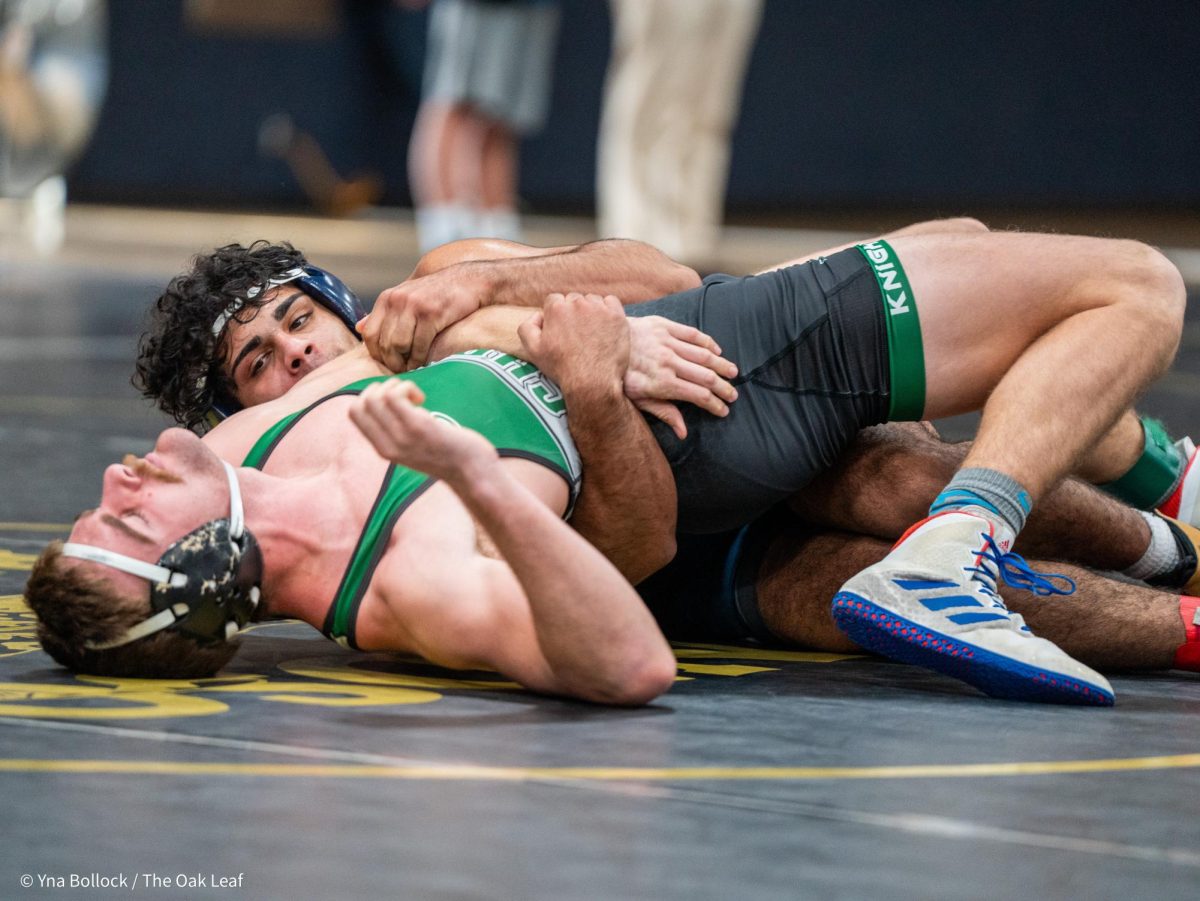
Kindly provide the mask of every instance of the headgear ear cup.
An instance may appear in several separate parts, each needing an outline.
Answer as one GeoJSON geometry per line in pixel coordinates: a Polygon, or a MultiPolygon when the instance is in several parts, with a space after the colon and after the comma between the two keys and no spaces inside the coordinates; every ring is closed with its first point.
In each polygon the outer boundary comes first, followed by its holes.
{"type": "Polygon", "coordinates": [[[316,266],[309,265],[304,267],[304,274],[295,282],[316,300],[340,318],[350,331],[356,335],[355,324],[366,315],[366,311],[358,297],[337,277],[331,273],[316,266]]]}
{"type": "Polygon", "coordinates": [[[159,560],[159,566],[188,574],[188,584],[179,588],[166,583],[154,583],[151,594],[151,605],[155,611],[170,609],[183,602],[189,612],[174,625],[175,630],[203,644],[218,643],[228,638],[227,623],[234,622],[238,630],[250,621],[258,601],[257,585],[261,582],[263,562],[258,543],[247,530],[235,539],[228,518],[205,523],[168,547],[159,560]]]}

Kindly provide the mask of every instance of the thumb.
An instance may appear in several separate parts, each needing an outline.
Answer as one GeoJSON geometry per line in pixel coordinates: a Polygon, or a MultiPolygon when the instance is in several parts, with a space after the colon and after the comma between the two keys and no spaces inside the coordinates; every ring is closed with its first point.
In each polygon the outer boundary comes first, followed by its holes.
{"type": "Polygon", "coordinates": [[[687,436],[687,430],[681,412],[675,404],[658,400],[643,399],[634,401],[634,405],[639,409],[655,417],[667,425],[680,440],[684,440],[687,436]]]}
{"type": "Polygon", "coordinates": [[[543,313],[539,311],[535,313],[518,325],[517,334],[523,346],[531,356],[535,355],[540,351],[544,321],[543,313]]]}

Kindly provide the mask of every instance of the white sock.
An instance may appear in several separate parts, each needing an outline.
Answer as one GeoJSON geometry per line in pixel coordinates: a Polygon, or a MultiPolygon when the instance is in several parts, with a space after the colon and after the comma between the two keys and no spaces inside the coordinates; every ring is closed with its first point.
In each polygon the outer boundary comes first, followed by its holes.
{"type": "Polygon", "coordinates": [[[496,208],[478,210],[476,217],[476,225],[478,236],[499,238],[519,242],[523,240],[523,234],[518,213],[513,208],[496,208]]]}
{"type": "Polygon", "coordinates": [[[417,208],[415,214],[420,252],[425,253],[448,242],[474,236],[474,217],[471,209],[465,205],[450,203],[431,205],[417,208]]]}
{"type": "Polygon", "coordinates": [[[1149,547],[1138,561],[1123,571],[1126,576],[1144,581],[1169,572],[1179,565],[1179,550],[1169,525],[1159,516],[1142,511],[1137,511],[1147,521],[1151,535],[1149,547]]]}

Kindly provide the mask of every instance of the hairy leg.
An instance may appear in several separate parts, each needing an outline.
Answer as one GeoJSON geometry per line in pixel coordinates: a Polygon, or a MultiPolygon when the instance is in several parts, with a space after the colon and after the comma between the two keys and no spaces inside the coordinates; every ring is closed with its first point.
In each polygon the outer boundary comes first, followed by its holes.
{"type": "MultiPolygon", "coordinates": [[[[1036,499],[1043,498],[1055,482],[1082,462],[1093,478],[1117,477],[1141,455],[1141,436],[1127,412],[1139,392],[1168,367],[1178,343],[1186,294],[1177,270],[1155,250],[1135,242],[1053,235],[992,233],[900,236],[892,244],[907,273],[920,318],[926,374],[925,415],[934,418],[982,408],[982,425],[963,466],[996,470],[1014,478],[1036,499]]],[[[897,292],[889,306],[893,323],[911,311],[897,292]]]]}
{"type": "MultiPolygon", "coordinates": [[[[1037,562],[1034,568],[1062,572],[1076,581],[1079,590],[1069,597],[1042,598],[1003,586],[1001,593],[1010,609],[1024,616],[1035,633],[1050,640],[1083,663],[1104,669],[1169,669],[1176,650],[1186,640],[1176,595],[1118,581],[1072,565],[1037,562]]],[[[768,628],[783,640],[817,650],[844,652],[858,649],[833,623],[829,601],[844,581],[884,557],[890,545],[879,539],[833,531],[815,533],[795,525],[781,532],[774,540],[759,571],[757,590],[760,611],[768,628]]]]}
{"type": "MultiPolygon", "coordinates": [[[[789,502],[792,509],[810,524],[896,541],[909,525],[925,516],[931,503],[966,457],[970,444],[945,444],[929,423],[894,423],[863,430],[836,466],[822,474],[789,502]]],[[[1136,511],[1086,483],[1067,478],[1035,507],[1016,546],[1026,556],[1065,560],[1100,569],[1125,570],[1146,552],[1151,537],[1145,521],[1136,511]]]]}

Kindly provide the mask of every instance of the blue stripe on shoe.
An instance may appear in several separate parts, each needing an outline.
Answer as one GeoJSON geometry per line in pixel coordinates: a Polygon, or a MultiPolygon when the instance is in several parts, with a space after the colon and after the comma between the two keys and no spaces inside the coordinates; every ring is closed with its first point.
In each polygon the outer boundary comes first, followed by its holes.
{"type": "Polygon", "coordinates": [[[930,581],[926,580],[892,579],[893,583],[906,590],[927,590],[958,587],[958,583],[953,581],[930,581]]]}
{"type": "Polygon", "coordinates": [[[920,603],[931,611],[939,611],[954,607],[984,607],[983,603],[970,595],[958,595],[956,596],[949,596],[926,598],[920,599],[920,603]]]}
{"type": "Polygon", "coordinates": [[[988,612],[969,612],[965,613],[948,615],[947,618],[951,621],[961,625],[968,625],[981,622],[997,620],[1007,620],[1010,618],[1004,614],[988,612]]]}

